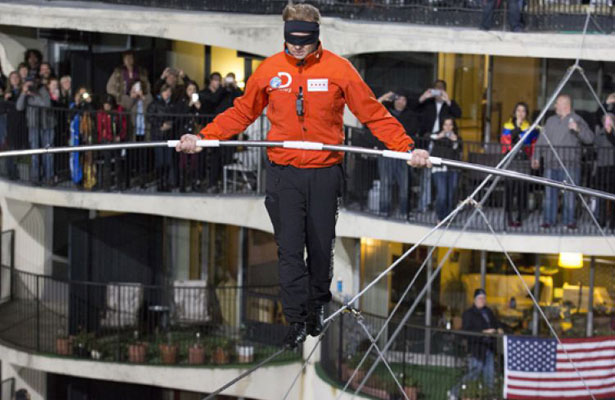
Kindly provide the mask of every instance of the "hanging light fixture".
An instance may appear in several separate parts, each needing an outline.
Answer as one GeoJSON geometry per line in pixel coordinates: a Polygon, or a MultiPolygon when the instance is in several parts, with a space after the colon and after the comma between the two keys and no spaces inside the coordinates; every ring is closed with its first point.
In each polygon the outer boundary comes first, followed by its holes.
{"type": "Polygon", "coordinates": [[[583,268],[583,253],[561,252],[558,259],[558,266],[565,269],[579,269],[583,268]]]}

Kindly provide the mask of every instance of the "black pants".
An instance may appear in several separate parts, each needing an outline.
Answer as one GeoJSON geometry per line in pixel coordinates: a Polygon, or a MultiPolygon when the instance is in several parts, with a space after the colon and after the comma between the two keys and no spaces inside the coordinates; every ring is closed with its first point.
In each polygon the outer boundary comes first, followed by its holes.
{"type": "Polygon", "coordinates": [[[505,210],[507,218],[509,224],[513,222],[522,222],[528,208],[527,200],[529,193],[529,188],[528,184],[522,181],[510,179],[506,179],[505,182],[505,210]]]}
{"type": "MultiPolygon", "coordinates": [[[[508,0],[508,20],[511,32],[523,28],[522,15],[522,9],[524,4],[524,0],[508,0]]],[[[500,0],[483,0],[484,4],[481,23],[481,28],[487,30],[492,28],[494,11],[500,0]]]]}
{"type": "Polygon", "coordinates": [[[267,169],[266,197],[265,204],[273,225],[275,239],[278,246],[278,260],[283,309],[288,323],[304,322],[309,308],[325,304],[331,300],[330,287],[333,269],[333,252],[335,237],[335,228],[344,175],[340,164],[331,167],[302,169],[289,166],[270,164],[267,169]],[[307,264],[304,258],[304,248],[307,248],[307,264]]]}

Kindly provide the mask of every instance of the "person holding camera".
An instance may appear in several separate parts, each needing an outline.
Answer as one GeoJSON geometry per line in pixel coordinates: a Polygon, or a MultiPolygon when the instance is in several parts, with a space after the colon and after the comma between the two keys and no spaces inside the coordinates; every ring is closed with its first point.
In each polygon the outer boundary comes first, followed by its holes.
{"type": "MultiPolygon", "coordinates": [[[[393,200],[392,196],[393,190],[393,185],[397,183],[398,193],[398,201],[399,213],[403,219],[408,218],[409,200],[410,170],[405,167],[404,161],[385,158],[382,157],[378,159],[378,165],[380,181],[380,201],[379,210],[386,215],[390,215],[390,211],[393,200]]],[[[406,133],[415,141],[418,129],[418,117],[413,108],[408,105],[408,98],[404,95],[389,91],[378,98],[378,101],[385,106],[392,116],[396,118],[402,125],[406,133]]]]}
{"type": "Polygon", "coordinates": [[[166,84],[172,91],[171,101],[173,104],[177,104],[181,101],[185,94],[187,82],[191,82],[191,79],[187,76],[183,70],[171,67],[166,67],[161,75],[159,80],[154,84],[153,93],[156,95],[160,93],[162,86],[166,84]],[[179,82],[181,78],[182,83],[179,82]]]}
{"type": "MultiPolygon", "coordinates": [[[[436,201],[435,205],[438,222],[441,221],[453,210],[455,197],[459,179],[459,171],[443,166],[437,166],[432,168],[432,172],[435,183],[436,191],[436,201]]],[[[431,156],[455,160],[459,160],[462,152],[462,141],[457,132],[455,120],[450,117],[443,119],[442,130],[438,133],[433,133],[430,138],[429,152],[431,156]]]]}
{"type": "MultiPolygon", "coordinates": [[[[541,134],[536,142],[536,148],[533,154],[531,165],[533,169],[539,169],[543,163],[545,177],[558,181],[568,181],[569,179],[564,170],[548,145],[546,137],[559,153],[561,160],[568,171],[575,184],[579,184],[581,169],[582,144],[591,145],[594,140],[594,134],[582,117],[574,112],[571,96],[562,93],[556,98],[555,108],[556,114],[548,118],[541,134]]],[[[543,213],[543,222],[541,227],[546,229],[556,225],[558,205],[559,189],[546,186],[543,213]]],[[[563,223],[570,230],[576,229],[575,205],[576,194],[568,191],[564,193],[563,223]]]]}
{"type": "MultiPolygon", "coordinates": [[[[54,137],[55,119],[49,108],[51,104],[50,94],[45,86],[40,84],[39,80],[32,78],[28,78],[22,86],[22,90],[16,103],[16,110],[21,111],[26,110],[26,118],[28,129],[28,140],[31,149],[37,149],[43,147],[50,147],[54,145],[54,137]]],[[[38,155],[31,156],[30,175],[31,182],[35,184],[40,184],[41,179],[40,160],[38,155]]],[[[52,154],[46,154],[43,156],[43,177],[48,184],[52,181],[54,171],[52,154]]]]}
{"type": "MultiPolygon", "coordinates": [[[[431,134],[439,134],[442,129],[442,124],[445,118],[450,117],[457,119],[461,118],[462,112],[458,104],[451,98],[447,92],[447,83],[443,80],[436,80],[431,88],[427,89],[420,97],[418,103],[417,110],[420,116],[420,125],[419,129],[420,135],[417,139],[417,148],[428,148],[430,141],[431,134]]],[[[420,184],[420,194],[418,210],[421,213],[426,213],[431,204],[432,200],[432,194],[431,169],[426,169],[422,172],[420,184]]]]}
{"type": "MultiPolygon", "coordinates": [[[[174,114],[177,112],[177,105],[172,100],[173,89],[168,84],[163,84],[157,97],[148,108],[147,112],[149,121],[151,125],[151,141],[162,141],[175,139],[175,133],[177,128],[174,114]]],[[[176,170],[173,153],[164,148],[154,148],[154,154],[155,166],[158,179],[158,191],[170,191],[176,184],[176,170]]]]}
{"type": "Polygon", "coordinates": [[[135,55],[133,51],[129,50],[122,53],[122,65],[115,68],[107,83],[106,88],[107,94],[111,95],[115,98],[116,104],[120,105],[126,109],[130,109],[131,99],[131,90],[136,82],[141,82],[143,94],[151,93],[151,89],[147,70],[139,66],[135,62],[135,55]]]}
{"type": "MultiPolygon", "coordinates": [[[[178,112],[181,116],[182,120],[180,125],[183,132],[193,134],[199,131],[205,124],[205,120],[202,114],[203,105],[200,100],[198,84],[195,82],[191,81],[187,83],[185,94],[178,105],[178,112]]],[[[197,156],[183,153],[179,155],[179,180],[180,192],[185,192],[187,187],[191,187],[192,191],[196,191],[200,183],[197,176],[198,160],[197,156]]]]}

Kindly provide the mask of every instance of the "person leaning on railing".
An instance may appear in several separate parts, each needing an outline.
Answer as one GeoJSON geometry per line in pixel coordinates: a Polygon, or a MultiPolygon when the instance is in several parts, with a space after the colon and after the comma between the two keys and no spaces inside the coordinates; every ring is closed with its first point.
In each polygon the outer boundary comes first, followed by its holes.
{"type": "MultiPolygon", "coordinates": [[[[609,193],[615,193],[615,114],[609,112],[600,119],[601,123],[597,128],[594,145],[597,157],[596,162],[596,170],[594,176],[594,184],[596,188],[609,193]]],[[[595,213],[595,215],[600,225],[608,229],[615,229],[615,209],[611,207],[610,218],[607,219],[607,202],[603,199],[599,199],[595,213]]]]}
{"type": "MultiPolygon", "coordinates": [[[[204,120],[202,114],[203,107],[200,100],[198,84],[190,80],[185,87],[185,94],[180,100],[177,106],[178,112],[181,116],[181,123],[179,128],[181,132],[193,134],[201,130],[204,125],[204,120]]],[[[179,159],[179,182],[180,192],[185,192],[190,186],[194,192],[200,184],[200,176],[198,176],[198,157],[194,155],[186,154],[181,153],[179,159]]]]}
{"type": "MultiPolygon", "coordinates": [[[[127,117],[122,106],[115,103],[115,99],[111,95],[107,95],[104,101],[101,109],[99,109],[96,115],[97,137],[99,144],[104,144],[115,143],[126,140],[127,134],[127,117]]],[[[99,156],[103,157],[102,172],[102,182],[99,182],[104,189],[108,190],[110,186],[115,184],[120,190],[126,188],[126,183],[124,159],[121,154],[121,151],[104,151],[99,156]],[[115,175],[112,183],[111,174],[112,161],[114,163],[115,175]]]]}
{"type": "MultiPolygon", "coordinates": [[[[147,113],[151,128],[152,141],[170,140],[175,138],[175,133],[180,127],[175,126],[176,118],[173,114],[177,112],[176,104],[172,101],[172,88],[165,84],[163,84],[158,95],[148,108],[147,113]]],[[[154,157],[158,188],[159,191],[169,191],[176,186],[176,168],[173,162],[173,153],[163,148],[154,148],[154,157]]]]}
{"type": "MultiPolygon", "coordinates": [[[[3,96],[3,106],[6,117],[6,134],[5,147],[11,150],[25,148],[24,143],[27,138],[23,139],[27,128],[25,116],[25,112],[16,110],[16,102],[20,95],[22,82],[18,71],[12,71],[8,77],[8,83],[3,96]]],[[[6,157],[6,163],[8,178],[12,180],[17,180],[19,176],[17,167],[16,158],[12,157],[6,157]]]]}
{"type": "MultiPolygon", "coordinates": [[[[575,184],[579,184],[581,173],[581,144],[592,145],[594,138],[594,134],[582,117],[575,113],[573,109],[572,99],[569,95],[563,94],[557,97],[555,105],[556,114],[547,119],[546,123],[536,143],[536,149],[532,157],[532,168],[537,169],[541,166],[541,156],[544,160],[545,177],[558,181],[569,181],[568,176],[548,146],[547,137],[551,143],[558,151],[562,162],[568,171],[575,184]]],[[[557,217],[559,189],[551,187],[546,187],[542,227],[546,229],[556,224],[557,217]]],[[[572,192],[564,192],[563,223],[570,230],[576,229],[576,218],[575,214],[576,194],[572,192]]]]}
{"type": "Polygon", "coordinates": [[[491,395],[495,394],[494,390],[495,376],[495,353],[497,349],[497,338],[486,335],[504,334],[503,326],[492,311],[487,305],[486,297],[486,293],[484,289],[480,288],[475,290],[473,306],[464,312],[462,316],[462,328],[464,331],[475,332],[473,335],[467,334],[466,337],[469,355],[468,364],[468,371],[456,385],[449,391],[449,399],[457,399],[458,398],[463,385],[481,378],[487,395],[491,395]]]}
{"type": "MultiPolygon", "coordinates": [[[[314,6],[302,3],[287,5],[283,12],[285,42],[284,50],[264,60],[248,81],[244,96],[235,100],[234,106],[218,116],[200,132],[201,138],[225,140],[243,131],[259,117],[266,106],[272,127],[267,136],[269,141],[308,141],[341,145],[344,141],[343,116],[345,104],[390,150],[405,152],[413,149],[413,142],[396,119],[376,100],[372,92],[349,61],[322,48],[319,38],[321,13],[314,6]]],[[[274,228],[274,234],[279,250],[279,269],[283,309],[286,319],[291,325],[283,344],[293,349],[304,341],[307,334],[318,337],[322,332],[325,316],[325,305],[331,300],[332,256],[335,239],[335,226],[344,178],[342,169],[343,153],[283,148],[270,148],[267,152],[269,158],[265,204],[274,228]],[[307,266],[303,253],[307,247],[307,266]]],[[[203,150],[196,146],[198,136],[185,134],[176,149],[190,154],[203,150]]],[[[431,166],[427,151],[415,149],[410,164],[417,167],[431,166]]]]}
{"type": "MultiPolygon", "coordinates": [[[[527,201],[529,193],[529,187],[527,183],[523,181],[511,179],[505,179],[505,210],[509,226],[514,227],[520,227],[528,206],[527,201]]],[[[504,124],[500,139],[502,154],[507,154],[518,142],[526,133],[532,123],[528,120],[529,112],[529,107],[525,102],[520,102],[515,105],[510,119],[504,124]]],[[[530,172],[530,160],[533,154],[538,134],[538,130],[534,130],[525,138],[522,150],[517,153],[509,168],[514,171],[521,172],[526,174],[530,172]]]]}

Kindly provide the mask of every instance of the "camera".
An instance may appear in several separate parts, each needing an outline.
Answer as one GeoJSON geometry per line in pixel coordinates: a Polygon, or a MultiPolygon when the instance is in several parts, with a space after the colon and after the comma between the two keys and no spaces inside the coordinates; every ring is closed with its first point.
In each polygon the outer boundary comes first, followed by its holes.
{"type": "Polygon", "coordinates": [[[442,95],[442,91],[438,89],[430,89],[430,92],[432,96],[437,97],[442,95]]]}

